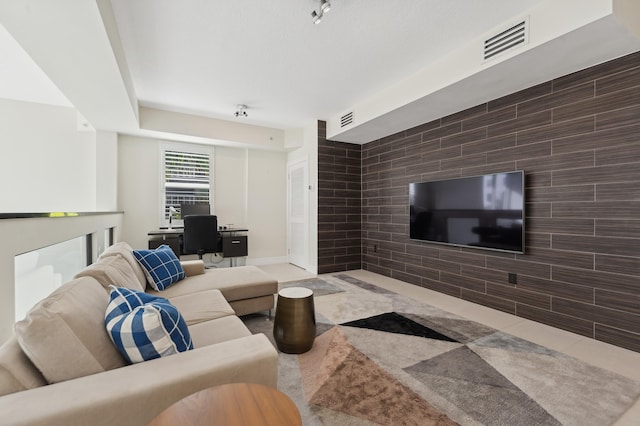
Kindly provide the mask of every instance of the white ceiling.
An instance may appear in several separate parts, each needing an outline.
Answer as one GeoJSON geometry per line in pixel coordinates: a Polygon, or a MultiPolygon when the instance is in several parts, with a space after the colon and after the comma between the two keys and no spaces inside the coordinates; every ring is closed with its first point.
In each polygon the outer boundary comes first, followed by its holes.
{"type": "Polygon", "coordinates": [[[312,23],[311,11],[318,8],[318,0],[279,0],[275,1],[219,0],[111,0],[116,22],[139,102],[144,106],[208,116],[223,119],[232,119],[236,104],[247,104],[249,116],[244,122],[283,129],[303,127],[317,119],[326,120],[427,66],[445,54],[467,43],[472,39],[534,5],[541,0],[332,0],[332,9],[318,26],[312,23]]]}
{"type": "Polygon", "coordinates": [[[61,105],[72,105],[97,129],[169,139],[286,150],[285,137],[319,120],[327,121],[327,137],[347,142],[364,143],[530,86],[640,49],[640,1],[628,0],[332,0],[332,9],[318,26],[312,23],[311,12],[319,6],[318,0],[251,1],[247,0],[64,0],[50,1],[29,0],[0,2],[0,97],[61,105]],[[490,63],[483,63],[481,56],[482,39],[527,16],[531,22],[530,43],[490,63]],[[340,115],[355,110],[355,124],[341,129],[340,115]],[[233,118],[237,103],[247,105],[249,118],[233,118]]]}

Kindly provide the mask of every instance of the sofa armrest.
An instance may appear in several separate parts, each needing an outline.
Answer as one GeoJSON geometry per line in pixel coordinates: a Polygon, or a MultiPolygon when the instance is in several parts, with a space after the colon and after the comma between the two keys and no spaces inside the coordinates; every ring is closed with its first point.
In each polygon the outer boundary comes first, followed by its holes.
{"type": "Polygon", "coordinates": [[[0,409],[3,424],[20,425],[111,425],[118,424],[145,425],[164,409],[186,396],[203,389],[221,384],[243,382],[257,383],[277,387],[278,353],[264,334],[257,334],[189,351],[80,378],[45,386],[0,397],[0,409]]]}
{"type": "Polygon", "coordinates": [[[180,261],[185,273],[186,277],[203,274],[205,273],[205,263],[201,260],[188,260],[184,261],[180,261]]]}

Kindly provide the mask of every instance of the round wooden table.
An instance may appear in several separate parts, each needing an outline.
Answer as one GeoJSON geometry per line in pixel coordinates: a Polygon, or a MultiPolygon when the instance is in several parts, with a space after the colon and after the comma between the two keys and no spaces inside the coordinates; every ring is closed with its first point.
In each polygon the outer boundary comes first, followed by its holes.
{"type": "Polygon", "coordinates": [[[239,383],[233,383],[209,388],[190,395],[175,403],[162,412],[147,425],[152,426],[173,426],[177,425],[190,426],[235,425],[252,426],[298,426],[302,425],[301,417],[295,405],[287,395],[273,388],[259,384],[239,383]]]}

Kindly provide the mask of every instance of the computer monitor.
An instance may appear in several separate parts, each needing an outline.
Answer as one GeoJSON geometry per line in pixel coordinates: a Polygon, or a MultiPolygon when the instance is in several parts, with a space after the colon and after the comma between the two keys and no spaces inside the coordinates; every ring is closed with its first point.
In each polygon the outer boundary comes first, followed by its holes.
{"type": "Polygon", "coordinates": [[[190,204],[180,204],[181,212],[181,216],[183,220],[185,216],[192,215],[211,215],[210,208],[210,203],[192,203],[190,204]]]}

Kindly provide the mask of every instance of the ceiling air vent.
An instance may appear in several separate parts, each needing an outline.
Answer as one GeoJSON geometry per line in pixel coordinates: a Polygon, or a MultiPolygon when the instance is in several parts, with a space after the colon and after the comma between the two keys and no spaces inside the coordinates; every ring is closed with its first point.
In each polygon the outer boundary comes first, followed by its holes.
{"type": "Polygon", "coordinates": [[[353,115],[354,115],[353,111],[352,111],[341,116],[340,121],[341,122],[340,127],[343,128],[352,124],[354,119],[353,115]]]}
{"type": "Polygon", "coordinates": [[[525,19],[517,24],[485,40],[484,45],[484,60],[490,59],[500,54],[504,53],[524,44],[528,43],[528,19],[525,19]]]}

